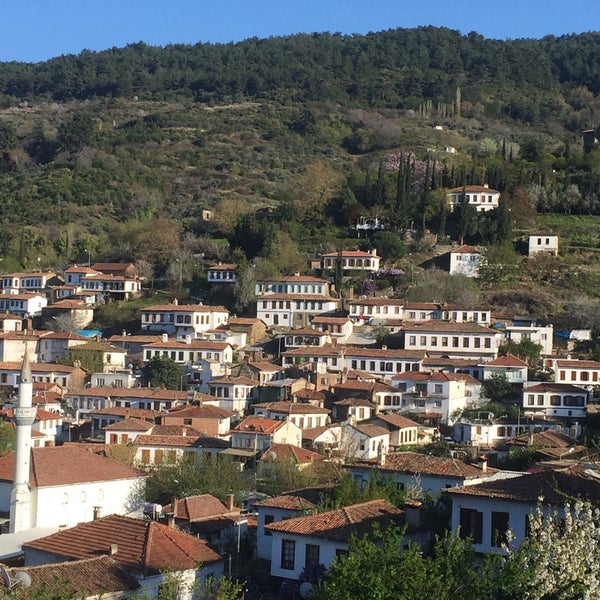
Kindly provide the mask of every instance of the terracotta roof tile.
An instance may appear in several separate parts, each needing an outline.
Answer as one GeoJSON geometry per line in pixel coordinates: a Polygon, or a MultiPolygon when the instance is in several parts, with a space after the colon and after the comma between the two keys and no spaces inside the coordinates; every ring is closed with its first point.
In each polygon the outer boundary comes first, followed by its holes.
{"type": "Polygon", "coordinates": [[[273,402],[256,403],[252,405],[253,410],[257,408],[266,409],[272,412],[278,412],[288,414],[330,414],[331,410],[318,407],[305,403],[301,403],[282,401],[277,401],[273,402]]]}
{"type": "Polygon", "coordinates": [[[38,590],[48,597],[60,598],[65,597],[102,597],[113,592],[130,591],[137,589],[139,585],[136,579],[125,571],[119,563],[109,556],[101,556],[79,560],[35,566],[21,566],[9,569],[8,572],[14,580],[16,572],[26,572],[31,578],[32,583],[30,589],[34,594],[38,590]]]}
{"type": "MultiPolygon", "coordinates": [[[[31,448],[30,485],[37,487],[43,487],[76,484],[85,482],[108,481],[137,478],[147,476],[144,472],[117,461],[86,450],[79,446],[71,445],[65,445],[56,447],[31,448]]],[[[14,475],[14,451],[0,458],[0,481],[12,482],[14,475]]]]}
{"type": "Polygon", "coordinates": [[[213,563],[223,560],[222,556],[210,548],[206,542],[196,537],[170,528],[158,522],[138,519],[116,515],[112,515],[87,523],[83,523],[52,535],[24,544],[23,547],[46,552],[72,559],[89,558],[110,552],[111,545],[116,544],[118,550],[110,556],[122,566],[132,571],[146,575],[156,574],[166,570],[195,569],[199,563],[213,563]]]}
{"type": "MultiPolygon", "coordinates": [[[[389,471],[438,476],[451,477],[459,479],[468,479],[480,477],[485,473],[478,467],[452,458],[441,458],[413,452],[400,452],[386,454],[384,465],[379,467],[382,471],[389,471]]],[[[365,464],[376,465],[375,461],[364,461],[365,464]]],[[[497,471],[488,467],[488,474],[497,471]]]]}
{"type": "Polygon", "coordinates": [[[115,431],[113,430],[122,431],[148,431],[153,428],[153,424],[147,422],[139,419],[133,418],[126,418],[122,420],[108,425],[104,427],[104,431],[115,431]]]}
{"type": "Polygon", "coordinates": [[[343,508],[307,516],[289,519],[265,525],[265,529],[294,535],[304,535],[342,542],[347,542],[351,535],[363,535],[371,533],[375,524],[384,527],[391,523],[404,524],[404,512],[383,499],[368,502],[347,506],[343,508]]]}
{"type": "MultiPolygon", "coordinates": [[[[190,496],[181,499],[177,499],[175,503],[175,518],[193,522],[199,521],[217,516],[221,516],[232,512],[219,500],[215,497],[209,494],[204,494],[200,495],[190,496]]],[[[163,507],[164,514],[173,513],[173,504],[169,504],[163,507]]]]}
{"type": "Polygon", "coordinates": [[[267,462],[271,462],[279,460],[292,460],[296,465],[307,464],[311,464],[314,462],[325,460],[323,456],[315,452],[290,444],[272,444],[269,449],[264,452],[261,460],[267,462]]]}

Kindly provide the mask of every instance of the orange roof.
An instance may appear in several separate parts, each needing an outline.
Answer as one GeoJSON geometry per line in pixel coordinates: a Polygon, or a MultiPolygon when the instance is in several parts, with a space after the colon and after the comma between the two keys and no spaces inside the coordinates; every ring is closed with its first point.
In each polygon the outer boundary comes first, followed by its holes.
{"type": "MultiPolygon", "coordinates": [[[[60,485],[72,485],[100,481],[111,481],[145,477],[146,473],[118,461],[88,451],[77,446],[65,445],[56,447],[31,448],[30,478],[30,485],[34,487],[44,487],[60,485]]],[[[0,481],[12,482],[14,475],[14,451],[0,458],[0,481]]]]}
{"type": "Polygon", "coordinates": [[[521,359],[514,355],[510,353],[504,356],[501,356],[494,360],[488,362],[485,366],[496,366],[519,367],[527,367],[527,363],[521,359]]]}
{"type": "Polygon", "coordinates": [[[175,518],[182,519],[191,522],[199,521],[232,512],[219,500],[215,497],[209,494],[189,496],[182,499],[175,499],[175,511],[173,511],[173,503],[162,507],[165,514],[174,513],[175,518]]]}
{"type": "Polygon", "coordinates": [[[487,193],[496,194],[501,193],[496,190],[488,187],[485,185],[467,185],[460,187],[453,188],[449,191],[452,193],[461,193],[464,191],[467,193],[487,193]]]}
{"type": "Polygon", "coordinates": [[[276,443],[271,445],[269,449],[265,451],[261,460],[267,462],[271,462],[279,460],[291,460],[297,465],[306,464],[310,464],[316,461],[323,461],[325,457],[318,453],[290,444],[280,444],[276,443]]]}
{"type": "Polygon", "coordinates": [[[272,419],[266,417],[248,416],[241,421],[231,430],[238,432],[252,432],[268,434],[269,433],[273,433],[285,425],[288,421],[272,419]]]}
{"type": "Polygon", "coordinates": [[[375,524],[385,527],[391,523],[402,524],[404,520],[404,512],[383,499],[347,506],[343,508],[324,512],[313,515],[289,519],[265,525],[266,530],[288,534],[304,535],[342,542],[347,542],[351,535],[361,536],[372,532],[375,524]]]}
{"type": "Polygon", "coordinates": [[[199,563],[207,564],[223,560],[222,556],[210,548],[204,540],[171,528],[155,521],[145,520],[116,515],[111,515],[88,523],[83,523],[51,535],[24,544],[22,548],[28,548],[71,559],[82,559],[110,553],[111,546],[116,544],[117,550],[111,557],[127,569],[144,575],[157,574],[166,570],[178,570],[196,569],[199,563]]]}
{"type": "Polygon", "coordinates": [[[154,312],[158,311],[165,312],[222,312],[226,313],[230,312],[223,306],[215,306],[199,304],[191,304],[187,305],[177,304],[165,304],[161,305],[157,305],[141,308],[139,312],[154,312]]]}

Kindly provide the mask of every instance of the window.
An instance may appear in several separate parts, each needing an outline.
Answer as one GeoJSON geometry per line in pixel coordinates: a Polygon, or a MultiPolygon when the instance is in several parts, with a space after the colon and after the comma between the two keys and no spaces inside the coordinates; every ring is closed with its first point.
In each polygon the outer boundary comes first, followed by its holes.
{"type": "Polygon", "coordinates": [[[349,555],[349,551],[346,549],[342,549],[338,548],[335,552],[336,557],[345,557],[349,555]]]}
{"type": "Polygon", "coordinates": [[[550,399],[550,402],[551,406],[561,406],[561,399],[560,395],[552,395],[550,399]]]}
{"type": "Polygon", "coordinates": [[[409,345],[411,346],[415,346],[416,344],[416,336],[412,335],[410,336],[409,337],[409,345]]]}
{"type": "Polygon", "coordinates": [[[434,384],[434,393],[439,394],[443,393],[443,385],[441,384],[434,384]]]}
{"type": "Polygon", "coordinates": [[[457,337],[453,337],[452,340],[452,346],[456,348],[457,347],[459,347],[459,338],[457,337]]]}
{"type": "Polygon", "coordinates": [[[431,339],[431,346],[437,346],[437,338],[436,336],[432,336],[431,339]]]}
{"type": "Polygon", "coordinates": [[[318,545],[310,544],[306,544],[305,553],[305,567],[320,565],[320,548],[318,545]]]}
{"type": "Polygon", "coordinates": [[[492,511],[491,516],[491,540],[492,546],[498,547],[508,543],[508,537],[507,535],[509,527],[509,513],[492,511]]]}
{"type": "Polygon", "coordinates": [[[183,420],[183,424],[189,426],[193,425],[192,424],[192,419],[190,418],[184,418],[183,420]]]}
{"type": "Polygon", "coordinates": [[[427,342],[426,341],[426,336],[420,336],[420,345],[425,346],[427,342]]]}
{"type": "Polygon", "coordinates": [[[483,513],[479,512],[474,509],[460,508],[460,537],[464,539],[467,538],[471,538],[474,544],[480,544],[482,541],[482,535],[483,513]]]}
{"type": "Polygon", "coordinates": [[[534,404],[534,396],[533,394],[529,394],[527,400],[527,405],[529,406],[533,406],[534,404]]]}
{"type": "Polygon", "coordinates": [[[448,337],[442,337],[441,341],[441,345],[444,346],[448,346],[448,337]]]}
{"type": "MultiPolygon", "coordinates": [[[[274,515],[265,515],[264,521],[264,525],[266,525],[274,522],[274,515]]],[[[270,536],[272,535],[271,531],[265,529],[264,532],[266,536],[270,536]]]]}
{"type": "Polygon", "coordinates": [[[288,570],[293,570],[295,562],[295,540],[282,540],[281,555],[281,568],[288,570]]]}

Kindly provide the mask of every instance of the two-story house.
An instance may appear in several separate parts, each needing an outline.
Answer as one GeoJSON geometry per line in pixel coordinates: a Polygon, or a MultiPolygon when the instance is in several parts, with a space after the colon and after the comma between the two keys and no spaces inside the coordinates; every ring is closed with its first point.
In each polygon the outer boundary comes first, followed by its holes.
{"type": "Polygon", "coordinates": [[[525,413],[534,416],[549,418],[569,418],[580,419],[586,417],[586,409],[589,399],[590,392],[585,388],[569,384],[546,382],[541,383],[533,382],[525,382],[523,389],[523,406],[525,413]]]}
{"type": "Polygon", "coordinates": [[[339,261],[341,261],[342,272],[362,271],[375,272],[379,271],[380,267],[381,257],[377,255],[377,249],[372,249],[371,251],[351,250],[343,250],[340,252],[333,252],[321,255],[321,270],[335,270],[339,261]]]}
{"type": "Polygon", "coordinates": [[[456,210],[465,202],[474,207],[477,212],[486,212],[498,208],[501,195],[499,191],[490,188],[487,183],[482,185],[468,185],[451,189],[448,196],[449,203],[452,209],[456,210]]]}
{"type": "Polygon", "coordinates": [[[193,339],[204,333],[227,323],[229,318],[229,311],[221,306],[214,306],[199,304],[183,305],[175,301],[170,304],[152,306],[141,309],[141,326],[143,331],[161,331],[175,335],[179,341],[189,336],[193,339]]]}
{"type": "Polygon", "coordinates": [[[301,446],[302,436],[300,428],[288,419],[280,420],[254,416],[250,416],[239,422],[231,431],[231,447],[259,452],[265,452],[273,443],[288,444],[292,444],[297,446],[301,446]]]}

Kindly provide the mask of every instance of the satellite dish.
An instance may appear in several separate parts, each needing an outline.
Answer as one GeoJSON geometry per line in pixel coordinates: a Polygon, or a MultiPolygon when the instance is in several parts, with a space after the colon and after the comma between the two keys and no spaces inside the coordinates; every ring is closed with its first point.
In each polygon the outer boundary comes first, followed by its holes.
{"type": "Polygon", "coordinates": [[[299,595],[303,598],[307,598],[312,591],[313,590],[313,586],[314,585],[309,582],[304,582],[300,585],[299,590],[299,595]]]}
{"type": "Polygon", "coordinates": [[[277,460],[277,453],[274,451],[270,451],[269,454],[269,459],[273,461],[277,460]]]}
{"type": "Polygon", "coordinates": [[[27,572],[19,571],[14,573],[14,578],[16,582],[20,583],[21,587],[26,588],[30,587],[32,584],[32,578],[27,572]]]}

